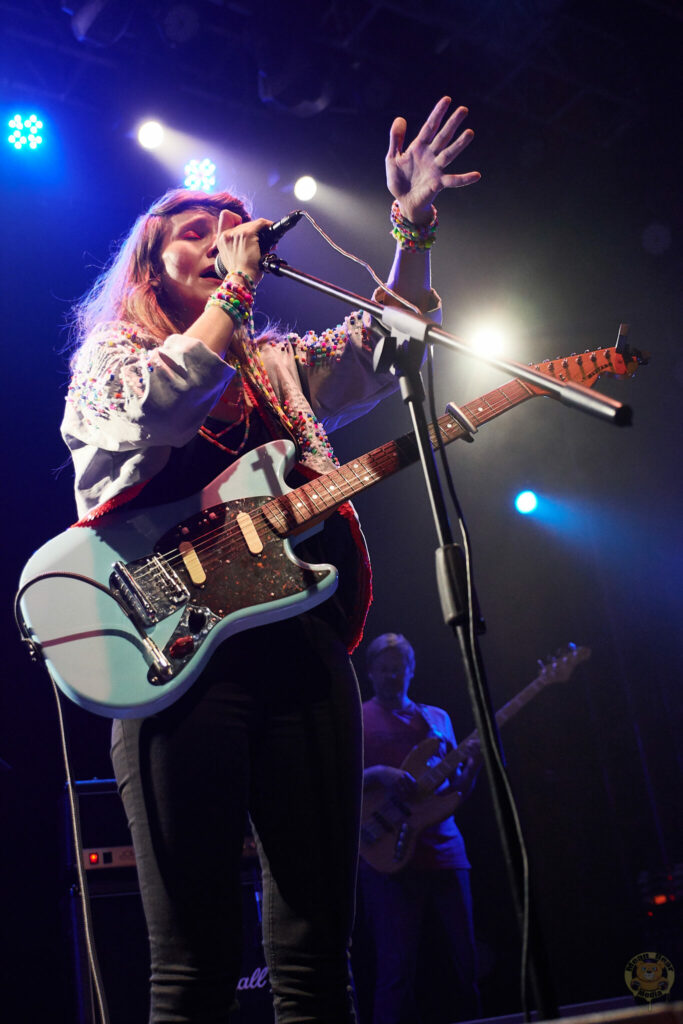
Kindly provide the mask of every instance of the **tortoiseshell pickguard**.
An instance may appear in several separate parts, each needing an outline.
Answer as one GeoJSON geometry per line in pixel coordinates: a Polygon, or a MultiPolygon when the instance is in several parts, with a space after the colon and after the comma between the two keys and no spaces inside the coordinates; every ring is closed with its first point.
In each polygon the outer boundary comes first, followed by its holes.
{"type": "Polygon", "coordinates": [[[303,592],[325,579],[330,573],[298,565],[288,556],[283,540],[262,516],[259,520],[259,533],[264,549],[258,554],[251,553],[236,521],[237,515],[243,511],[251,515],[272,498],[266,496],[239,499],[214,506],[180,523],[162,537],[154,548],[160,555],[177,548],[182,541],[189,541],[193,546],[206,575],[206,582],[198,586],[193,583],[185,566],[179,559],[174,559],[176,571],[190,592],[190,604],[206,606],[216,615],[222,618],[238,610],[267,603],[303,592]]]}

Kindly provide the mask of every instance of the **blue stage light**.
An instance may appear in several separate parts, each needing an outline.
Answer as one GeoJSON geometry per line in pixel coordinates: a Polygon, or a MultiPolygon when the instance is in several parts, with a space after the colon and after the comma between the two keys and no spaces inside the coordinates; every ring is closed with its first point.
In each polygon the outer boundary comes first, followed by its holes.
{"type": "Polygon", "coordinates": [[[34,113],[25,118],[19,114],[15,114],[8,122],[8,126],[12,130],[8,138],[8,143],[13,146],[16,150],[20,150],[27,146],[33,151],[43,143],[42,131],[44,123],[34,113]]]}
{"type": "Polygon", "coordinates": [[[216,166],[210,159],[206,158],[201,160],[192,159],[185,167],[185,174],[184,185],[189,189],[207,192],[211,192],[216,183],[216,166]]]}
{"type": "Polygon", "coordinates": [[[530,490],[526,490],[519,493],[515,499],[515,506],[518,512],[522,514],[529,514],[535,511],[538,505],[538,499],[534,492],[530,490]]]}

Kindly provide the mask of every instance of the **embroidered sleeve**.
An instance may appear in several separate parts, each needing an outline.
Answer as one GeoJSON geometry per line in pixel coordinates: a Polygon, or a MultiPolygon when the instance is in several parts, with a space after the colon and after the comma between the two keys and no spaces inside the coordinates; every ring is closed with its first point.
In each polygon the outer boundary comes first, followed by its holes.
{"type": "Polygon", "coordinates": [[[125,323],[104,324],[86,339],[75,360],[67,397],[64,431],[88,444],[114,451],[157,445],[182,445],[195,433],[235,372],[199,340],[182,335],[172,335],[161,342],[125,323]]]}
{"type": "Polygon", "coordinates": [[[296,381],[295,388],[285,382],[285,397],[296,403],[296,391],[300,389],[300,396],[305,398],[316,417],[321,421],[326,431],[331,431],[353,420],[373,408],[382,397],[394,391],[397,385],[392,374],[375,375],[372,366],[372,354],[375,342],[368,314],[353,313],[340,324],[319,334],[310,331],[301,336],[291,332],[283,341],[273,343],[281,349],[280,367],[272,367],[276,376],[286,376],[284,365],[287,353],[292,359],[296,381]]]}
{"type": "Polygon", "coordinates": [[[352,314],[342,323],[317,335],[312,330],[300,337],[292,332],[286,337],[292,346],[295,358],[299,366],[307,369],[325,364],[340,362],[348,345],[354,345],[370,354],[373,348],[371,331],[363,319],[361,312],[352,314]]]}
{"type": "MultiPolygon", "coordinates": [[[[308,332],[302,336],[291,334],[286,339],[292,347],[303,389],[315,414],[330,432],[367,413],[385,396],[397,390],[397,378],[391,373],[375,374],[372,364],[373,351],[380,335],[372,329],[371,314],[364,312],[353,312],[340,324],[319,334],[308,332]]],[[[432,290],[427,296],[425,313],[436,322],[440,322],[441,310],[439,295],[432,290]]],[[[396,300],[378,288],[373,295],[374,301],[396,305],[396,300]]]]}

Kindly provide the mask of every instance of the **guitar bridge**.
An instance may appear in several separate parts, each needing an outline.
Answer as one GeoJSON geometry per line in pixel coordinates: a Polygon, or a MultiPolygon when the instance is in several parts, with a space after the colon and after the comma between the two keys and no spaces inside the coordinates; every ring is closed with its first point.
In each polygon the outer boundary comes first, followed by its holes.
{"type": "Polygon", "coordinates": [[[189,591],[177,575],[162,558],[155,554],[129,563],[115,562],[109,580],[110,588],[135,619],[145,627],[154,625],[169,615],[189,599],[189,591]]]}

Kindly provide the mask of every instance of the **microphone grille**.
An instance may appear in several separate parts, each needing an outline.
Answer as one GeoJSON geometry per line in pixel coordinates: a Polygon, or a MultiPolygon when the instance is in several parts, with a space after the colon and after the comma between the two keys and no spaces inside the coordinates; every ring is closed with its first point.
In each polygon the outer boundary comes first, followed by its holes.
{"type": "Polygon", "coordinates": [[[228,272],[223,263],[221,259],[220,255],[217,255],[214,262],[214,266],[217,274],[223,279],[227,276],[228,272]]]}

